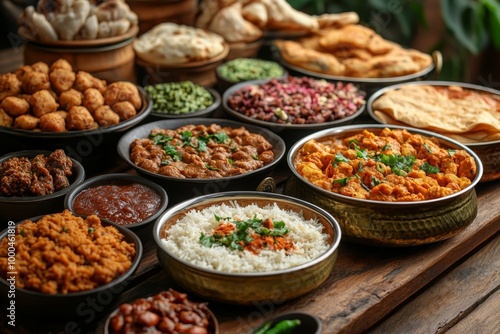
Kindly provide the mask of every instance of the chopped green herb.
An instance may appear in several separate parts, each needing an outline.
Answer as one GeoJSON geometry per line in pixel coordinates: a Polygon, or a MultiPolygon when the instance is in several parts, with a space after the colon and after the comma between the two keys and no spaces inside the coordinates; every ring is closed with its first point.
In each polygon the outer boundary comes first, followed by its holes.
{"type": "Polygon", "coordinates": [[[424,171],[425,171],[426,174],[436,174],[440,171],[438,166],[433,166],[431,165],[427,162],[426,162],[420,166],[420,169],[424,171]]]}
{"type": "Polygon", "coordinates": [[[345,186],[346,185],[349,178],[348,177],[344,177],[346,178],[335,179],[331,182],[334,183],[339,183],[343,186],[345,186]]]}
{"type": "Polygon", "coordinates": [[[88,233],[93,233],[94,232],[94,228],[90,227],[89,229],[88,227],[88,233]]]}
{"type": "Polygon", "coordinates": [[[366,150],[359,150],[357,147],[356,149],[356,156],[359,158],[361,158],[365,160],[368,158],[368,151],[366,150]]]}
{"type": "Polygon", "coordinates": [[[390,150],[391,149],[391,145],[389,144],[387,144],[383,146],[381,150],[383,151],[390,150]]]}
{"type": "Polygon", "coordinates": [[[25,235],[25,230],[23,229],[21,229],[20,234],[23,238],[25,235]]]}
{"type": "Polygon", "coordinates": [[[426,143],[424,141],[423,146],[427,151],[428,153],[432,153],[432,151],[426,143]]]}
{"type": "Polygon", "coordinates": [[[253,156],[252,154],[252,158],[255,160],[259,160],[259,155],[258,154],[254,154],[253,156]]]}
{"type": "Polygon", "coordinates": [[[358,149],[359,145],[358,147],[358,141],[356,139],[352,139],[348,141],[347,147],[351,149],[358,149]]]}
{"type": "Polygon", "coordinates": [[[333,165],[334,166],[335,166],[340,162],[349,162],[349,159],[344,156],[341,152],[337,152],[337,153],[334,160],[333,165]]]}
{"type": "Polygon", "coordinates": [[[403,176],[410,172],[412,168],[415,161],[415,156],[406,156],[391,154],[381,154],[375,156],[374,159],[390,167],[393,173],[400,176],[403,176]]]}
{"type": "Polygon", "coordinates": [[[450,157],[454,155],[456,151],[457,150],[452,149],[448,149],[448,153],[450,157]]]}
{"type": "Polygon", "coordinates": [[[215,171],[217,170],[217,168],[209,165],[208,163],[205,163],[205,167],[210,170],[215,171]]]}

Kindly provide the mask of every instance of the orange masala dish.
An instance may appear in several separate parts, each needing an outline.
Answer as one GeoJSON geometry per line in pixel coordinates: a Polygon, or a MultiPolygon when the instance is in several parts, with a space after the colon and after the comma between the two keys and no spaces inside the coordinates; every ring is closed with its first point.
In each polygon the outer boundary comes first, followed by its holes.
{"type": "Polygon", "coordinates": [[[393,130],[385,128],[378,134],[366,130],[353,136],[341,139],[329,137],[317,141],[311,140],[305,143],[294,158],[294,166],[299,174],[318,187],[343,195],[356,198],[390,202],[399,201],[419,201],[445,197],[467,187],[476,175],[477,169],[474,158],[464,150],[455,150],[441,147],[437,139],[397,129],[393,130]]]}
{"type": "MultiPolygon", "coordinates": [[[[16,252],[15,258],[17,275],[16,280],[16,287],[37,291],[49,294],[62,293],[69,293],[90,290],[109,283],[123,274],[131,267],[136,251],[133,243],[125,241],[125,237],[113,226],[103,226],[100,219],[95,214],[85,218],[73,216],[70,211],[66,210],[61,213],[46,215],[36,222],[29,220],[24,221],[17,226],[15,238],[16,252]]],[[[9,238],[5,238],[0,241],[0,275],[5,276],[8,271],[8,251],[9,238]]]]}
{"type": "Polygon", "coordinates": [[[130,158],[137,166],[157,174],[180,178],[218,178],[243,174],[270,164],[274,159],[273,145],[260,134],[251,133],[244,127],[237,128],[225,127],[215,124],[208,125],[186,125],[176,129],[153,129],[148,138],[135,139],[130,146],[130,158]]]}

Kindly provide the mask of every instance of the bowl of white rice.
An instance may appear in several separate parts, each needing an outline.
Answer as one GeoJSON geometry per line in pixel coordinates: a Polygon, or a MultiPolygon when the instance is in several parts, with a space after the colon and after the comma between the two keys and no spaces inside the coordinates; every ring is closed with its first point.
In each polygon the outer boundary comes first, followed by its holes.
{"type": "Polygon", "coordinates": [[[273,300],[285,301],[299,297],[317,288],[329,278],[336,262],[341,233],[339,224],[328,212],[308,202],[281,194],[255,191],[230,191],[196,197],[171,207],[158,218],[153,229],[159,262],[170,278],[183,288],[210,300],[242,305],[251,305],[259,302],[273,300]]]}

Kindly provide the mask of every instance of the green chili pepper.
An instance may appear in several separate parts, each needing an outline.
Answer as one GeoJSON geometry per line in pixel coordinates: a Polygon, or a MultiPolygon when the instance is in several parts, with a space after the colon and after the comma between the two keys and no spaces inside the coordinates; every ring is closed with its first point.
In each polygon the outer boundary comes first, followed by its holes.
{"type": "Polygon", "coordinates": [[[271,328],[265,332],[263,333],[268,334],[287,334],[291,333],[293,329],[300,325],[300,323],[301,323],[299,319],[296,319],[292,320],[283,320],[279,322],[271,328]]]}
{"type": "Polygon", "coordinates": [[[263,325],[253,332],[253,334],[265,334],[267,330],[271,327],[272,323],[273,322],[269,321],[263,324],[263,325]]]}

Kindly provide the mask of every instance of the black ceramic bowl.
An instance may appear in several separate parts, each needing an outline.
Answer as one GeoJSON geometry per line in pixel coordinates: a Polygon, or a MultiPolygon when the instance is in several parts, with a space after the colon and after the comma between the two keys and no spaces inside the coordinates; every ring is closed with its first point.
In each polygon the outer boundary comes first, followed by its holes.
{"type": "Polygon", "coordinates": [[[285,313],[265,321],[256,329],[251,331],[249,334],[255,334],[259,328],[261,328],[266,325],[272,328],[281,321],[288,320],[297,320],[301,322],[287,333],[292,334],[322,334],[322,323],[320,319],[315,315],[309,313],[297,311],[295,312],[285,313]]]}
{"type": "Polygon", "coordinates": [[[115,149],[117,141],[123,132],[136,125],[147,117],[151,110],[152,105],[150,100],[143,88],[138,86],[139,93],[142,99],[142,106],[137,115],[116,125],[89,130],[84,130],[60,132],[44,132],[18,129],[9,127],[0,127],[0,141],[2,144],[0,148],[0,154],[4,154],[10,152],[29,149],[50,150],[61,148],[65,151],[67,155],[82,163],[88,172],[93,171],[100,171],[108,167],[114,160],[110,158],[116,158],[115,149]]]}
{"type": "MultiPolygon", "coordinates": [[[[224,111],[232,118],[246,124],[250,124],[266,128],[280,135],[285,141],[287,145],[292,145],[294,142],[303,137],[319,130],[336,127],[342,125],[350,124],[364,112],[365,108],[365,104],[361,105],[356,112],[349,116],[331,121],[318,123],[306,124],[274,123],[276,122],[262,120],[248,116],[234,109],[229,105],[228,100],[237,92],[249,86],[257,86],[267,82],[271,79],[265,79],[263,80],[252,80],[239,83],[232,86],[225,91],[222,98],[222,103],[224,111]]],[[[360,94],[364,94],[364,92],[359,90],[360,94]]]]}
{"type": "Polygon", "coordinates": [[[233,190],[256,190],[265,182],[271,171],[275,168],[285,155],[285,143],[279,136],[268,130],[252,125],[224,119],[198,118],[191,119],[166,120],[153,122],[142,125],[131,130],[122,136],[118,143],[117,149],[120,156],[141,175],[164,187],[169,195],[169,202],[173,204],[198,196],[217,192],[233,190]],[[244,127],[252,133],[257,133],[262,135],[273,145],[274,159],[272,162],[265,166],[247,173],[243,174],[215,179],[203,178],[179,178],[162,175],[148,171],[135,165],[130,157],[129,151],[131,143],[138,138],[147,138],[151,131],[156,128],[169,129],[176,129],[182,126],[193,124],[196,125],[209,125],[214,123],[223,126],[228,126],[234,128],[244,127]]]}
{"type": "MultiPolygon", "coordinates": [[[[22,288],[15,288],[15,297],[16,315],[36,318],[53,319],[72,321],[83,323],[88,319],[89,315],[95,315],[100,312],[104,312],[112,306],[114,301],[118,298],[128,283],[128,279],[132,276],[139,264],[142,257],[143,249],[142,243],[135,233],[123,227],[106,220],[100,219],[103,226],[113,225],[124,237],[125,241],[134,244],[136,253],[130,268],[123,274],[109,283],[90,290],[83,291],[64,294],[60,293],[53,294],[49,294],[22,288]]],[[[12,289],[11,282],[0,276],[0,293],[4,296],[8,297],[8,291],[12,289]]],[[[12,234],[12,225],[0,232],[0,240],[12,234]]],[[[34,222],[39,221],[44,215],[28,219],[34,222]]],[[[16,223],[16,226],[25,221],[25,219],[16,223]]]]}
{"type": "Polygon", "coordinates": [[[221,102],[221,97],[219,93],[215,89],[204,87],[209,91],[212,96],[214,101],[213,104],[204,109],[199,110],[191,112],[181,114],[177,114],[164,112],[159,112],[153,107],[151,112],[147,119],[152,121],[156,120],[169,119],[180,119],[187,118],[206,117],[206,118],[210,117],[220,108],[221,102]]]}
{"type": "MultiPolygon", "coordinates": [[[[168,202],[168,197],[166,191],[161,187],[155,183],[149,180],[137,175],[122,173],[114,173],[112,174],[104,174],[90,178],[67,193],[64,199],[64,205],[66,209],[68,209],[76,214],[85,214],[82,212],[76,212],[74,206],[74,202],[78,195],[90,188],[107,185],[121,186],[122,185],[128,185],[136,183],[147,187],[157,193],[160,199],[159,207],[156,212],[143,220],[128,224],[119,224],[132,230],[136,231],[155,221],[162,212],[167,208],[168,202]]],[[[102,203],[103,199],[96,197],[92,199],[94,203],[102,203]]],[[[100,217],[102,218],[110,220],[118,224],[120,223],[111,217],[100,217]]],[[[95,214],[99,216],[98,212],[89,213],[88,214],[95,214]]],[[[142,207],[145,203],[140,203],[142,207]]],[[[128,199],[120,199],[122,201],[128,199]]],[[[116,199],[113,203],[117,203],[116,199]]],[[[121,195],[123,196],[123,191],[121,195]]]]}
{"type": "MultiPolygon", "coordinates": [[[[67,193],[82,183],[85,178],[85,168],[76,160],[72,158],[72,175],[69,177],[70,185],[63,189],[48,195],[38,196],[15,197],[11,196],[0,196],[0,216],[3,222],[12,221],[19,221],[26,218],[40,215],[47,212],[56,212],[64,209],[64,198],[67,193]]],[[[35,150],[28,150],[10,153],[5,155],[0,158],[0,165],[9,159],[15,157],[23,157],[32,158],[39,154],[49,155],[53,151],[35,150]]],[[[0,229],[5,227],[4,223],[1,224],[0,229]]]]}

